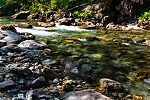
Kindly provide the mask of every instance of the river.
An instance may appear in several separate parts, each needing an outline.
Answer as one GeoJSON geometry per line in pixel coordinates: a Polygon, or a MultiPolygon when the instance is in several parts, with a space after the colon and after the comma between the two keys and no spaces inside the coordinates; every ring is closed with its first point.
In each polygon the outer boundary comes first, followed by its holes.
{"type": "MultiPolygon", "coordinates": [[[[126,90],[130,91],[131,94],[136,95],[143,96],[146,100],[150,100],[150,48],[150,44],[146,44],[146,40],[150,40],[150,32],[148,31],[119,31],[97,30],[86,30],[71,26],[58,26],[56,27],[49,28],[37,27],[33,27],[33,29],[23,29],[17,28],[18,33],[19,32],[30,32],[36,35],[37,39],[42,41],[46,41],[49,45],[50,49],[54,50],[57,52],[68,52],[72,53],[72,56],[67,57],[63,56],[57,56],[54,58],[63,60],[70,59],[75,59],[76,61],[90,65],[94,71],[91,74],[91,78],[96,80],[102,78],[109,78],[115,80],[116,80],[122,83],[126,90]],[[45,34],[46,35],[41,35],[41,34],[45,34]]],[[[5,17],[0,17],[0,24],[13,24],[17,22],[22,22],[22,20],[18,20],[18,21],[5,17]]]]}

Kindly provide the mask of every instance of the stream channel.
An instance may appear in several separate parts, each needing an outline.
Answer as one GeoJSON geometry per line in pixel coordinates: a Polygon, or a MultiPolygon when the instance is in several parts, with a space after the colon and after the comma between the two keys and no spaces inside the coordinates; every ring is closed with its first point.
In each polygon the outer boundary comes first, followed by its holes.
{"type": "MultiPolygon", "coordinates": [[[[79,29],[78,27],[70,26],[63,26],[57,25],[54,27],[49,28],[39,27],[34,27],[31,29],[23,29],[16,27],[17,32],[28,32],[34,34],[38,40],[42,41],[46,41],[51,49],[56,52],[68,52],[72,54],[72,56],[62,57],[64,56],[55,56],[55,58],[64,61],[62,60],[70,59],[74,59],[78,62],[90,65],[94,71],[90,73],[90,77],[96,81],[101,78],[108,78],[121,82],[127,91],[128,90],[131,94],[136,95],[142,96],[147,99],[145,100],[150,100],[150,42],[146,43],[144,42],[150,40],[150,31],[140,31],[136,30],[130,31],[123,31],[101,30],[93,30],[79,29]]],[[[24,20],[16,20],[18,21],[5,17],[0,17],[0,24],[13,24],[17,22],[27,22],[24,20]]]]}

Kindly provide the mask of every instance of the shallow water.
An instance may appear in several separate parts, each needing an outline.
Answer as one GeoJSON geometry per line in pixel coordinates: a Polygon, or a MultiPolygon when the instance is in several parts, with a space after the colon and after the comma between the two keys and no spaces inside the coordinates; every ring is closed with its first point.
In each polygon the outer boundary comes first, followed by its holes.
{"type": "MultiPolygon", "coordinates": [[[[37,36],[38,41],[39,40],[45,41],[47,42],[50,49],[55,53],[54,57],[58,60],[63,61],[65,61],[69,59],[73,59],[80,63],[84,64],[88,64],[92,67],[93,71],[88,75],[83,78],[88,79],[86,78],[90,78],[94,81],[91,84],[98,81],[98,79],[103,78],[109,78],[121,82],[128,91],[132,94],[142,96],[145,98],[150,98],[150,84],[148,84],[149,80],[145,80],[150,78],[150,72],[148,72],[150,68],[150,46],[143,43],[144,42],[139,42],[144,39],[146,40],[150,40],[150,32],[148,31],[118,31],[98,30],[86,31],[78,28],[70,26],[68,30],[65,30],[69,27],[67,26],[61,26],[63,27],[58,26],[60,27],[49,28],[37,27],[33,27],[33,29],[16,29],[23,32],[27,31],[30,32],[32,31],[35,35],[45,32],[44,34],[54,33],[55,35],[54,37],[50,36],[43,37],[41,36],[37,36]],[[68,52],[72,54],[72,56],[57,55],[56,56],[57,52],[68,52]],[[140,78],[140,76],[144,76],[143,78],[140,78]],[[139,77],[139,79],[136,78],[139,77]],[[136,71],[139,70],[141,71],[136,71]]],[[[0,24],[3,24],[14,23],[16,22],[9,19],[1,18],[0,19],[0,24]]],[[[147,100],[149,99],[144,99],[147,100]]]]}

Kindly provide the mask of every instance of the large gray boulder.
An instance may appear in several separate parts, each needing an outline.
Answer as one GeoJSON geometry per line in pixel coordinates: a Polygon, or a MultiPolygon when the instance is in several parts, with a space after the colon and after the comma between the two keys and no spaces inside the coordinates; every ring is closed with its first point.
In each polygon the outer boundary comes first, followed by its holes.
{"type": "Polygon", "coordinates": [[[47,45],[45,43],[41,43],[35,40],[24,40],[26,41],[22,41],[19,45],[18,43],[18,47],[20,47],[22,49],[35,49],[33,50],[38,49],[42,49],[47,45]]]}
{"type": "Polygon", "coordinates": [[[1,39],[2,40],[8,43],[14,43],[18,42],[22,40],[22,36],[21,38],[20,34],[16,33],[17,32],[9,31],[10,30],[4,31],[0,30],[1,34],[0,32],[1,36],[0,35],[1,39]]]}

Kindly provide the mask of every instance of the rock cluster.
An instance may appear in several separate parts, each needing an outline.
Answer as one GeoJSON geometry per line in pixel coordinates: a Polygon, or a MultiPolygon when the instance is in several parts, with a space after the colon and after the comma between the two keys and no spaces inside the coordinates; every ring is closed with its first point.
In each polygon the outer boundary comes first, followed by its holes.
{"type": "MultiPolygon", "coordinates": [[[[98,95],[103,100],[104,96],[106,98],[110,98],[105,96],[101,94],[94,91],[90,92],[82,91],[80,91],[86,89],[90,88],[90,85],[84,81],[79,78],[73,79],[70,77],[75,77],[81,75],[85,75],[91,71],[91,67],[85,64],[81,65],[77,62],[73,61],[60,62],[60,61],[54,59],[51,55],[51,50],[47,48],[47,47],[46,43],[38,42],[40,41],[35,40],[31,34],[21,33],[14,32],[13,26],[8,26],[2,26],[4,27],[8,27],[7,29],[5,28],[1,28],[0,33],[0,93],[1,91],[0,99],[5,99],[20,100],[59,100],[64,97],[66,100],[70,100],[71,99],[67,99],[70,94],[63,94],[66,92],[70,92],[74,90],[77,90],[82,92],[77,93],[76,97],[77,99],[80,94],[92,96],[92,98],[96,98],[98,95]]],[[[80,100],[85,100],[84,98],[80,100]]]]}

